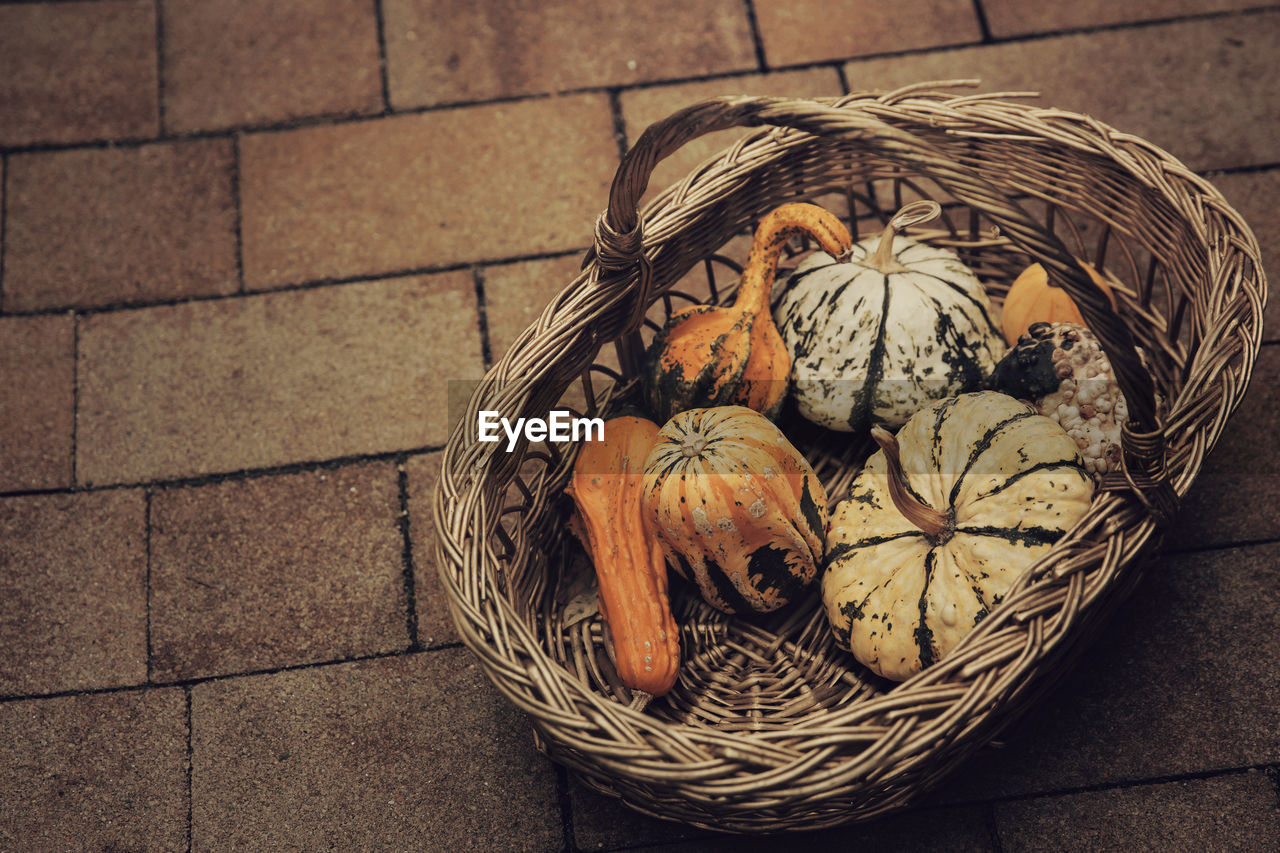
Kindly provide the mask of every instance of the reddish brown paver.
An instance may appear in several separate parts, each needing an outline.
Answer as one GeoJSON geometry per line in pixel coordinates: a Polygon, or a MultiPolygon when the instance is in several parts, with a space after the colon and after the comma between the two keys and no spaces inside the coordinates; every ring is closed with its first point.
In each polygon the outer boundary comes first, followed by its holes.
{"type": "Polygon", "coordinates": [[[405,657],[324,667],[205,683],[192,689],[192,850],[301,848],[470,850],[559,850],[563,842],[552,767],[533,747],[527,719],[496,692],[465,649],[444,649],[405,657]]]}
{"type": "Polygon", "coordinates": [[[460,641],[460,637],[448,609],[448,600],[443,586],[439,578],[434,550],[436,542],[432,504],[434,492],[439,476],[441,453],[410,457],[405,466],[409,500],[410,529],[415,572],[415,591],[418,638],[421,645],[427,646],[460,641]]]}
{"type": "Polygon", "coordinates": [[[1193,168],[1201,170],[1274,163],[1280,156],[1280,135],[1275,133],[1276,116],[1280,111],[1280,90],[1272,85],[1272,59],[1280,48],[1280,12],[1259,13],[1028,40],[848,63],[845,68],[850,87],[855,91],[889,89],[925,81],[980,77],[983,91],[1035,91],[1042,96],[1031,103],[1084,113],[1162,147],[1193,168]]]}
{"type": "Polygon", "coordinates": [[[92,315],[82,321],[79,352],[78,476],[81,483],[129,482],[175,478],[443,444],[447,431],[447,380],[476,378],[481,367],[474,287],[469,272],[457,272],[92,315]]]}
{"type": "Polygon", "coordinates": [[[1201,15],[1217,12],[1255,8],[1261,5],[1253,0],[1129,0],[1123,3],[1112,0],[1081,0],[1071,3],[1032,4],[1014,0],[982,0],[982,6],[990,32],[996,38],[1069,29],[1102,27],[1108,25],[1149,21],[1188,15],[1201,15]]]}
{"type": "Polygon", "coordinates": [[[0,695],[29,695],[142,684],[147,678],[147,564],[144,496],[140,490],[116,490],[92,493],[40,495],[0,498],[0,649],[0,695]]]}
{"type": "Polygon", "coordinates": [[[587,4],[564,0],[525,5],[507,0],[487,0],[461,5],[443,0],[388,0],[384,4],[389,79],[392,105],[398,108],[560,91],[590,86],[612,86],[757,68],[747,8],[735,0],[652,0],[642,5],[621,0],[604,0],[587,4]]]}
{"type": "Polygon", "coordinates": [[[255,0],[163,0],[164,56],[164,121],[168,131],[178,132],[275,123],[311,116],[376,113],[383,108],[375,0],[288,0],[266,3],[255,0]]]}
{"type": "Polygon", "coordinates": [[[68,316],[36,316],[32,317],[0,317],[0,491],[65,487],[72,483],[73,465],[75,320],[68,316]]]}
{"type": "MultiPolygon", "coordinates": [[[[619,96],[629,144],[633,144],[650,124],[665,119],[680,110],[706,98],[740,95],[805,98],[843,95],[840,79],[833,67],[815,68],[717,79],[630,90],[619,96]]],[[[655,193],[682,179],[704,160],[727,148],[748,131],[740,129],[716,132],[691,141],[660,163],[651,175],[646,200],[652,198],[655,193]]]]}
{"type": "Polygon", "coordinates": [[[0,848],[18,851],[112,850],[182,850],[187,839],[187,730],[186,702],[182,689],[173,688],[15,701],[0,705],[0,848]]]}
{"type": "Polygon", "coordinates": [[[502,357],[520,334],[531,324],[536,321],[553,298],[571,283],[581,269],[582,253],[574,253],[562,257],[511,264],[491,265],[482,270],[485,299],[485,311],[491,354],[495,362],[502,357]]]}
{"type": "Polygon", "coordinates": [[[8,146],[154,136],[158,130],[158,93],[154,4],[143,0],[105,0],[98,2],[31,4],[7,4],[0,6],[0,145],[8,146]]]}
{"type": "Polygon", "coordinates": [[[950,803],[1268,764],[1280,759],[1280,692],[1280,637],[1275,630],[1275,614],[1280,606],[1280,545],[1270,544],[1155,557],[1134,595],[1118,608],[1067,677],[1001,738],[1006,748],[987,752],[938,794],[950,803]]]}
{"type": "Polygon", "coordinates": [[[234,292],[238,287],[235,202],[232,187],[234,152],[230,140],[199,140],[122,148],[84,149],[17,155],[10,160],[4,257],[6,310],[42,310],[65,306],[88,307],[234,292]]]}
{"type": "Polygon", "coordinates": [[[1280,298],[1277,294],[1280,280],[1280,210],[1273,202],[1280,193],[1280,167],[1259,171],[1248,171],[1212,176],[1211,181],[1243,218],[1259,243],[1263,269],[1268,275],[1270,297],[1264,311],[1264,340],[1280,341],[1280,298]]]}
{"type": "Polygon", "coordinates": [[[153,499],[151,529],[151,631],[153,678],[162,682],[397,651],[408,646],[397,477],[392,462],[157,491],[153,499]]]}
{"type": "Polygon", "coordinates": [[[1178,522],[1169,534],[1169,547],[1175,549],[1196,548],[1233,542],[1256,541],[1280,537],[1280,513],[1274,510],[1280,503],[1280,449],[1275,445],[1276,417],[1280,410],[1280,344],[1267,344],[1260,350],[1245,398],[1227,423],[1218,444],[1210,454],[1191,489],[1182,502],[1178,522]]]}
{"type": "Polygon", "coordinates": [[[966,0],[904,0],[892,4],[866,3],[859,0],[756,0],[754,6],[767,64],[774,67],[980,41],[982,34],[974,5],[966,0]]]}
{"type": "Polygon", "coordinates": [[[1276,791],[1268,777],[1260,772],[1223,776],[996,804],[995,815],[1003,851],[1046,850],[1046,840],[1053,839],[1052,849],[1066,851],[1092,851],[1110,849],[1151,850],[1273,850],[1280,846],[1280,811],[1276,807],[1276,791]]]}
{"type": "Polygon", "coordinates": [[[359,276],[485,259],[558,251],[580,246],[591,237],[595,217],[604,206],[617,158],[607,97],[593,94],[531,100],[290,131],[246,135],[241,146],[245,278],[251,288],[264,288],[325,278],[359,276]]]}

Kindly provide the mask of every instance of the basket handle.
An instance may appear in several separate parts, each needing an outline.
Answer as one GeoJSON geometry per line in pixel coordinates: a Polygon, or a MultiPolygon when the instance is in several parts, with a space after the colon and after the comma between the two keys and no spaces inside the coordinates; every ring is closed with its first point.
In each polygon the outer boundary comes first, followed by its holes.
{"type": "Polygon", "coordinates": [[[1126,485],[1136,492],[1158,522],[1167,523],[1176,500],[1166,476],[1164,437],[1156,418],[1154,384],[1142,365],[1127,325],[1111,310],[1109,300],[1081,268],[1059,239],[984,179],[945,156],[921,138],[866,113],[821,102],[772,97],[741,97],[729,96],[697,102],[648,127],[622,159],[610,189],[608,208],[597,221],[595,253],[599,263],[614,270],[644,263],[643,222],[637,207],[657,163],[694,138],[719,130],[766,125],[862,142],[878,155],[926,175],[961,202],[986,214],[1012,241],[1041,262],[1052,277],[1071,295],[1108,355],[1129,410],[1122,436],[1126,485]]]}

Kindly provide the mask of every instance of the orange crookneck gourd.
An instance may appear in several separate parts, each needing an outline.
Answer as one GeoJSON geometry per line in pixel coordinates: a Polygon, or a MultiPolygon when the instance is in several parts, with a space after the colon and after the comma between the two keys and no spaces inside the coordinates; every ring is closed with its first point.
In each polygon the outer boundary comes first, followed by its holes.
{"type": "Polygon", "coordinates": [[[679,633],[670,608],[666,562],[660,544],[650,528],[641,502],[645,461],[658,436],[658,425],[642,417],[620,416],[605,422],[603,440],[586,442],[581,446],[567,490],[578,510],[570,526],[589,552],[597,576],[600,611],[612,640],[615,664],[620,681],[626,686],[661,697],[674,686],[680,663],[679,633]]]}
{"type": "Polygon", "coordinates": [[[790,237],[803,234],[813,237],[824,251],[833,256],[844,256],[853,244],[849,231],[836,216],[810,203],[786,203],[767,214],[758,226],[733,306],[695,305],[672,314],[647,351],[643,375],[645,400],[660,422],[689,409],[726,405],[743,405],[774,419],[778,414],[786,394],[791,370],[791,359],[771,315],[770,296],[780,255],[790,237]]]}

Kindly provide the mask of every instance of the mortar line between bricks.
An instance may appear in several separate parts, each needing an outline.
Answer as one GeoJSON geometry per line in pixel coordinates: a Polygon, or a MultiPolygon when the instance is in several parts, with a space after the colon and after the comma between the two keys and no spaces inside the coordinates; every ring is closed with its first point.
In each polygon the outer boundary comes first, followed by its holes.
{"type": "Polygon", "coordinates": [[[615,143],[617,148],[620,162],[624,159],[630,147],[625,118],[621,104],[621,89],[611,89],[608,94],[608,99],[615,143]]]}
{"type": "Polygon", "coordinates": [[[5,300],[5,266],[7,211],[8,189],[9,159],[8,154],[0,154],[0,316],[4,316],[5,300]]]}
{"type": "Polygon", "coordinates": [[[191,686],[185,686],[184,693],[187,729],[186,734],[186,789],[187,799],[186,822],[186,853],[191,853],[193,846],[193,817],[194,813],[193,790],[194,763],[193,758],[193,692],[191,686]]]}
{"type": "Polygon", "coordinates": [[[761,72],[767,72],[769,68],[763,42],[763,37],[755,7],[754,0],[742,0],[750,31],[757,64],[761,72]]]}
{"type": "Polygon", "coordinates": [[[480,266],[473,266],[472,271],[473,284],[477,310],[477,328],[480,339],[483,367],[486,372],[493,366],[493,356],[487,315],[484,272],[480,266]]]}
{"type": "Polygon", "coordinates": [[[1280,769],[1280,762],[1261,762],[1253,764],[1223,767],[1207,770],[1191,771],[1140,778],[1115,780],[1091,784],[1017,793],[975,800],[948,801],[944,806],[950,808],[983,805],[997,806],[1005,804],[1057,798],[1117,790],[1157,786],[1181,782],[1215,779],[1252,773],[1270,774],[1280,769]]]}
{"type": "Polygon", "coordinates": [[[1003,853],[1004,847],[999,832],[998,821],[996,817],[995,808],[993,803],[984,804],[982,811],[985,827],[988,833],[993,853],[1003,853]]]}
{"type": "Polygon", "coordinates": [[[383,115],[389,115],[393,112],[390,101],[389,78],[384,6],[383,0],[375,0],[374,4],[376,35],[379,59],[379,70],[383,115]]]}
{"type": "Polygon", "coordinates": [[[157,88],[157,118],[160,135],[164,135],[166,131],[164,48],[164,25],[163,6],[164,0],[154,0],[156,37],[155,41],[156,53],[157,88]]]}
{"type": "Polygon", "coordinates": [[[508,266],[532,261],[551,260],[584,254],[589,250],[581,247],[500,258],[461,261],[440,265],[402,269],[337,278],[323,278],[260,289],[246,289],[241,292],[196,294],[179,297],[138,302],[118,302],[95,306],[63,305],[17,312],[9,312],[9,316],[29,317],[62,315],[72,310],[86,316],[117,312],[264,296],[270,294],[306,291],[352,284],[370,283],[422,276],[429,276],[469,269],[508,266]]]}
{"type": "Polygon", "coordinates": [[[152,634],[152,517],[154,490],[149,487],[144,490],[144,540],[145,578],[145,651],[146,657],[145,676],[148,683],[152,683],[154,669],[153,662],[154,656],[152,634]]]}
{"type": "Polygon", "coordinates": [[[230,173],[231,191],[234,219],[234,232],[235,272],[237,280],[237,292],[228,296],[246,294],[246,287],[244,270],[243,233],[243,212],[241,170],[241,134],[237,133],[232,136],[232,159],[230,173]]]}
{"type": "Polygon", "coordinates": [[[567,768],[560,764],[553,764],[555,772],[556,792],[560,812],[563,842],[561,849],[563,853],[575,853],[580,849],[576,842],[576,835],[573,828],[571,796],[567,768]]]}
{"type": "Polygon", "coordinates": [[[250,480],[264,477],[340,469],[365,464],[393,461],[401,457],[411,457],[441,451],[445,446],[441,444],[369,454],[355,455],[319,460],[310,460],[263,467],[238,469],[184,477],[162,478],[135,481],[42,489],[31,489],[0,492],[0,498],[5,498],[102,492],[116,490],[147,488],[162,490],[197,487],[225,482],[250,480]]]}
{"type": "Polygon", "coordinates": [[[80,364],[79,360],[81,316],[80,312],[72,312],[72,351],[71,355],[72,377],[72,411],[70,445],[70,489],[75,490],[78,484],[78,423],[80,411],[80,391],[79,387],[80,377],[80,364]]]}
{"type": "Polygon", "coordinates": [[[460,640],[430,644],[418,651],[402,649],[386,652],[380,652],[258,669],[191,677],[166,681],[83,689],[72,689],[32,694],[16,694],[0,696],[0,705],[9,703],[75,697],[109,695],[137,692],[168,690],[179,688],[187,689],[202,685],[238,679],[274,675],[353,664],[379,661],[466,648],[460,640]]]}
{"type": "Polygon", "coordinates": [[[406,614],[408,638],[408,651],[421,651],[423,647],[420,641],[416,586],[416,569],[413,549],[412,528],[410,514],[409,489],[407,466],[408,456],[401,456],[396,461],[398,500],[398,528],[402,541],[402,568],[406,602],[406,614]]]}
{"type": "Polygon", "coordinates": [[[993,39],[986,13],[981,0],[972,0],[973,9],[978,23],[982,38],[983,44],[992,43],[993,39]]]}

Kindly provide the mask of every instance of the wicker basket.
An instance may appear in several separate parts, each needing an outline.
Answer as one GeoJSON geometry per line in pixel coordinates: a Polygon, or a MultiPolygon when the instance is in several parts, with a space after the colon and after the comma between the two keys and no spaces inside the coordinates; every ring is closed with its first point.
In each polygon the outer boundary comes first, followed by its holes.
{"type": "MultiPolygon", "coordinates": [[[[1141,557],[1153,547],[1246,389],[1261,337],[1265,286],[1255,238],[1218,192],[1165,152],[1086,117],[1028,106],[1011,96],[955,95],[953,82],[820,101],[740,97],[702,101],[648,128],[621,163],[584,266],[482,381],[446,448],[435,503],[438,566],[460,634],[501,692],[531,717],[539,746],[590,786],[654,816],[738,833],[810,829],[864,819],[904,808],[987,743],[1051,686],[1139,578],[1141,557]],[[619,685],[594,599],[591,568],[565,530],[572,445],[479,443],[475,426],[480,409],[539,418],[576,400],[581,415],[607,414],[633,393],[637,359],[652,332],[683,299],[723,299],[739,266],[719,253],[782,202],[807,199],[838,206],[861,236],[880,229],[902,202],[919,195],[946,202],[943,224],[911,236],[955,248],[999,299],[1018,270],[1038,259],[1070,290],[1109,354],[1129,403],[1124,472],[1108,476],[1085,519],[1017,581],[1004,602],[944,659],[901,685],[880,681],[835,645],[816,597],[763,618],[725,617],[677,585],[673,593],[684,659],[676,689],[658,701],[619,685]],[[656,162],[696,136],[730,127],[758,127],[743,139],[637,209],[656,162]],[[1087,258],[1113,281],[1120,307],[1113,313],[1071,258],[1087,258]]],[[[809,435],[802,445],[835,498],[864,460],[868,447],[809,435]]]]}

